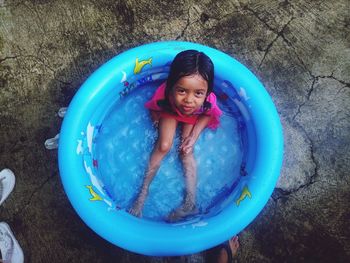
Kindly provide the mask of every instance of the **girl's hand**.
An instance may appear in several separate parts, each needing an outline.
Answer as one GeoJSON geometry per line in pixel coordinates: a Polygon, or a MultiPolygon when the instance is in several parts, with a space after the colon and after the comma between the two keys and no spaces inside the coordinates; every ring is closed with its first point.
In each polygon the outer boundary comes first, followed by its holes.
{"type": "Polygon", "coordinates": [[[180,146],[180,150],[183,154],[187,154],[193,151],[194,143],[195,145],[196,140],[195,136],[192,134],[189,135],[189,136],[183,139],[181,144],[180,146]]]}
{"type": "Polygon", "coordinates": [[[211,118],[212,117],[203,115],[199,117],[197,122],[190,133],[190,135],[184,138],[183,139],[179,148],[180,150],[183,154],[187,154],[193,151],[193,149],[194,145],[198,138],[200,134],[210,121],[211,118]]]}

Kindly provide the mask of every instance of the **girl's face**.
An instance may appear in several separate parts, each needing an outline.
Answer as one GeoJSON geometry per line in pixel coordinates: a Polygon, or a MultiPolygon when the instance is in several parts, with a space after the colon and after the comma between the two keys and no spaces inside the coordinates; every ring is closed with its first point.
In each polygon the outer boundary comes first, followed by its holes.
{"type": "Polygon", "coordinates": [[[185,76],[179,79],[175,84],[173,88],[174,102],[176,107],[182,114],[189,115],[193,114],[197,110],[202,106],[206,98],[208,89],[208,84],[206,80],[202,78],[199,74],[193,74],[195,75],[185,76]]]}

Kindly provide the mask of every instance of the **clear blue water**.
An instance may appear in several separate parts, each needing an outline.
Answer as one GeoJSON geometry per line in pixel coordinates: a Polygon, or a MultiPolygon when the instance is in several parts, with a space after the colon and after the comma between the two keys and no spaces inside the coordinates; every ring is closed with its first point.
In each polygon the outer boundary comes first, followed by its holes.
{"type": "MultiPolygon", "coordinates": [[[[98,171],[100,176],[109,194],[119,208],[129,210],[140,188],[149,157],[157,137],[157,129],[153,126],[148,110],[144,108],[144,103],[152,97],[157,85],[152,83],[139,87],[132,91],[125,97],[117,101],[113,108],[103,121],[99,133],[95,139],[95,150],[94,155],[99,164],[98,171]]],[[[197,161],[198,180],[197,187],[197,205],[201,212],[205,213],[218,199],[223,192],[232,186],[240,174],[240,167],[242,160],[242,146],[238,126],[238,120],[225,111],[225,106],[218,100],[219,107],[223,110],[220,127],[216,130],[205,129],[195,145],[194,154],[197,161]]],[[[184,181],[183,172],[177,149],[180,141],[180,128],[178,128],[172,149],[164,159],[158,172],[150,187],[150,191],[143,210],[143,217],[155,220],[165,219],[170,212],[181,204],[184,196],[184,181]]]]}

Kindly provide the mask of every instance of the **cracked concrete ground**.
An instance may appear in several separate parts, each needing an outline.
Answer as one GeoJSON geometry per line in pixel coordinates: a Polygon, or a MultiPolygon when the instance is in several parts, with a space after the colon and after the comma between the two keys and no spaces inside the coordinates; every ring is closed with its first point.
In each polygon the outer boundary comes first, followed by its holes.
{"type": "Polygon", "coordinates": [[[184,40],[202,43],[219,49],[233,56],[253,71],[263,83],[275,102],[284,128],[285,154],[281,177],[273,194],[263,211],[240,235],[241,246],[238,256],[239,262],[350,262],[350,187],[350,30],[349,1],[265,0],[258,1],[240,0],[204,0],[150,1],[140,0],[114,1],[52,0],[0,1],[0,169],[7,167],[13,170],[17,179],[15,190],[0,209],[0,219],[9,223],[24,251],[26,262],[205,262],[204,253],[178,258],[145,257],[125,251],[106,242],[85,226],[72,208],[62,188],[57,165],[57,152],[44,149],[44,141],[59,132],[61,122],[56,113],[59,108],[67,105],[83,81],[98,67],[117,54],[135,46],[159,40],[184,40]]]}

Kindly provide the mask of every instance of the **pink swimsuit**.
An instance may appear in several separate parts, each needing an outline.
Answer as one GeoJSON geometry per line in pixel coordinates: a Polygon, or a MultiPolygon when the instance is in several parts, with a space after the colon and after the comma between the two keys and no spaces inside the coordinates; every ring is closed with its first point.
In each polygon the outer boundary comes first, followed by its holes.
{"type": "Polygon", "coordinates": [[[204,112],[203,109],[200,109],[190,116],[182,114],[175,106],[171,101],[171,107],[174,113],[167,112],[163,110],[160,106],[156,103],[161,100],[164,100],[165,96],[165,92],[166,82],[163,82],[157,89],[151,100],[145,103],[145,107],[149,109],[159,113],[159,117],[168,117],[176,119],[177,121],[190,124],[195,125],[200,115],[211,116],[211,118],[207,126],[212,129],[216,129],[220,122],[220,117],[222,112],[219,108],[216,103],[216,95],[212,92],[210,93],[206,100],[211,103],[211,108],[204,112]]]}

